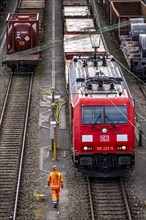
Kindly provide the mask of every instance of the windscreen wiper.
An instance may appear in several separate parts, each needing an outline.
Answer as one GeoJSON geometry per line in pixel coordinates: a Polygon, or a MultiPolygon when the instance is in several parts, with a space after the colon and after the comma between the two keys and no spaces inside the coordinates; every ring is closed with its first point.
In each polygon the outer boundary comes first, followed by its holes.
{"type": "Polygon", "coordinates": [[[112,126],[116,128],[117,127],[116,124],[113,123],[110,118],[106,115],[105,114],[105,118],[107,118],[107,120],[111,123],[109,124],[114,125],[112,126]]]}
{"type": "Polygon", "coordinates": [[[93,128],[97,123],[98,121],[101,117],[101,112],[98,117],[96,119],[92,125],[93,128]]]}
{"type": "Polygon", "coordinates": [[[96,124],[101,117],[101,112],[98,117],[96,119],[93,124],[96,124]]]}

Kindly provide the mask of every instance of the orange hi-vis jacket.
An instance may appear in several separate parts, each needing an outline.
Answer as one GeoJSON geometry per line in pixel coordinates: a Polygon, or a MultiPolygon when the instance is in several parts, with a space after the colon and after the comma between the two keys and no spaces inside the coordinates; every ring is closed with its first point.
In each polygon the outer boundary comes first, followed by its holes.
{"type": "Polygon", "coordinates": [[[50,186],[52,190],[53,189],[60,189],[60,185],[62,189],[63,187],[64,189],[64,181],[61,173],[57,171],[55,171],[51,172],[48,176],[48,186],[50,186]]]}

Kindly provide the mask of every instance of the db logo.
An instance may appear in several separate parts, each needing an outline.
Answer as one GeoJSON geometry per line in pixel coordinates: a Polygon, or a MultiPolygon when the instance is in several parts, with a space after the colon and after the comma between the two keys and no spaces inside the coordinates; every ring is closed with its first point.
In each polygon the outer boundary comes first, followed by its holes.
{"type": "Polygon", "coordinates": [[[109,135],[101,135],[100,137],[100,141],[103,142],[108,142],[109,140],[109,135]]]}

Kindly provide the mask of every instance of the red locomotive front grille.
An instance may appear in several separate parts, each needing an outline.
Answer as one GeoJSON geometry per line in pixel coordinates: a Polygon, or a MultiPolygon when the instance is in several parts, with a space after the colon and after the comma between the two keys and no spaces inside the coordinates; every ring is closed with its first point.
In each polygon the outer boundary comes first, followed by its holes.
{"type": "Polygon", "coordinates": [[[89,134],[89,126],[86,126],[82,127],[82,133],[80,137],[80,143],[78,146],[80,145],[81,146],[80,150],[78,147],[77,151],[79,150],[80,152],[85,153],[88,151],[84,151],[84,147],[87,146],[91,146],[92,148],[93,149],[89,152],[96,153],[101,153],[105,152],[108,153],[112,152],[113,153],[117,152],[117,147],[127,146],[125,150],[120,150],[119,148],[118,152],[127,152],[131,151],[134,147],[133,139],[131,138],[129,134],[129,130],[128,125],[122,125],[121,127],[117,125],[117,127],[113,127],[111,130],[111,124],[108,128],[108,126],[106,127],[107,131],[107,133],[102,133],[102,129],[104,128],[99,127],[101,128],[96,127],[92,133],[90,132],[89,134]],[[121,132],[118,131],[123,131],[121,132]],[[88,129],[88,133],[87,131],[88,129]]]}
{"type": "MultiPolygon", "coordinates": [[[[101,153],[103,151],[109,152],[113,151],[111,152],[116,152],[117,146],[117,135],[95,135],[97,134],[93,135],[93,141],[91,142],[87,142],[89,141],[85,142],[81,141],[81,143],[82,147],[83,145],[82,150],[84,146],[92,146],[93,148],[92,152],[97,153],[95,152],[101,153]]],[[[128,145],[127,144],[127,142],[122,142],[122,146],[124,144],[128,145]]],[[[121,143],[121,142],[119,142],[119,146],[121,143]]],[[[81,151],[84,152],[84,151],[85,150],[81,151]]]]}

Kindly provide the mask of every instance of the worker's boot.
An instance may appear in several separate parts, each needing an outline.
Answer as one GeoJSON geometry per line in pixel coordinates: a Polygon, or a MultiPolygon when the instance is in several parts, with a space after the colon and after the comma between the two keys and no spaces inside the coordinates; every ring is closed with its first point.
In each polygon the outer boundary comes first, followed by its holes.
{"type": "Polygon", "coordinates": [[[54,204],[54,208],[57,208],[58,203],[56,202],[54,203],[52,204],[54,204]]]}

